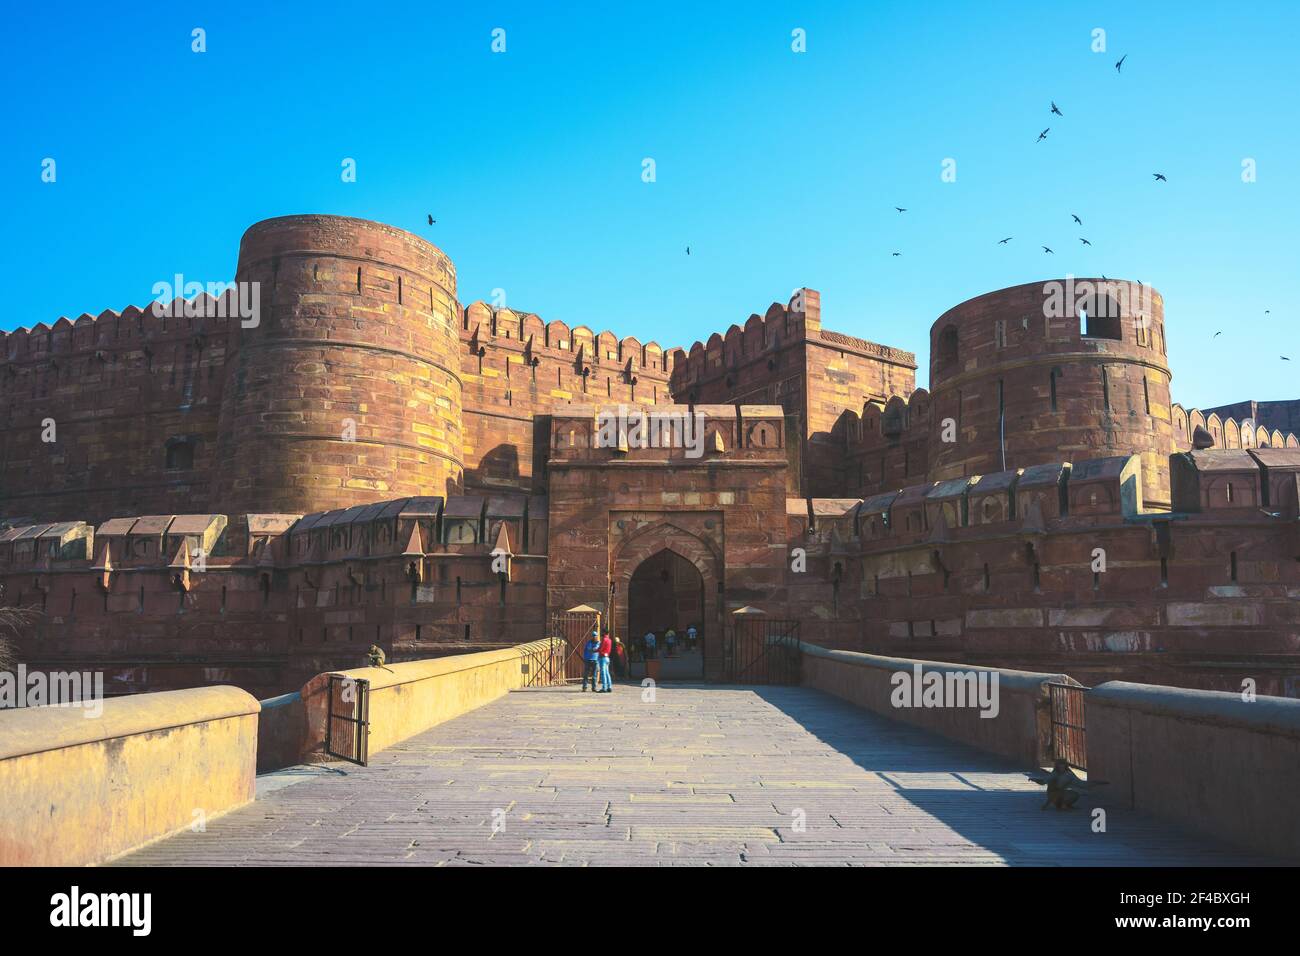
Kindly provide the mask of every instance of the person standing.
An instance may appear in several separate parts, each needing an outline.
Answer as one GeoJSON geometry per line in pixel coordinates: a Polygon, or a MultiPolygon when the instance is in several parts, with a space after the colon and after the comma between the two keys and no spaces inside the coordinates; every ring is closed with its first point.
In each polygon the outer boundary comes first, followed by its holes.
{"type": "Polygon", "coordinates": [[[644,656],[646,660],[652,660],[656,658],[656,637],[654,631],[649,631],[643,636],[644,656]]]}
{"type": "Polygon", "coordinates": [[[677,638],[675,630],[671,627],[667,629],[665,636],[665,641],[667,653],[667,657],[671,658],[675,656],[676,642],[677,638]]]}
{"type": "Polygon", "coordinates": [[[612,684],[610,672],[610,658],[612,651],[612,643],[609,633],[605,632],[599,644],[599,673],[601,685],[599,691],[607,693],[612,692],[612,684]]]}
{"type": "Polygon", "coordinates": [[[626,648],[620,638],[615,636],[613,640],[613,644],[612,663],[615,677],[620,681],[626,679],[628,672],[628,660],[626,648]]]}
{"type": "Polygon", "coordinates": [[[599,664],[599,653],[600,643],[597,633],[594,629],[586,642],[583,649],[584,670],[582,691],[587,692],[588,679],[591,683],[591,688],[593,692],[598,690],[597,679],[599,664]]]}
{"type": "Polygon", "coordinates": [[[690,651],[694,652],[696,647],[698,632],[694,624],[691,624],[687,629],[688,647],[690,651]]]}

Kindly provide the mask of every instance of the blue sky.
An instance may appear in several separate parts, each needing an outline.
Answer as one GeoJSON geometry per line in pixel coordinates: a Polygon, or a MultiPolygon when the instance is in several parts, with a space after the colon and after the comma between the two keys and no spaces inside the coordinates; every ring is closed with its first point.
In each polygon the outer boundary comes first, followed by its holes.
{"type": "Polygon", "coordinates": [[[0,49],[7,93],[7,147],[0,152],[8,289],[1,329],[150,301],[153,284],[178,272],[201,281],[231,279],[242,230],[265,217],[310,211],[378,219],[423,234],[454,258],[465,303],[504,288],[510,307],[675,346],[724,330],[804,284],[821,291],[825,326],[918,352],[924,385],[929,326],[946,308],[991,289],[1068,274],[1136,278],[1163,291],[1175,398],[1188,406],[1300,396],[1296,249],[1300,4],[1013,3],[440,4],[415,3],[28,5],[10,10],[0,49]],[[207,30],[207,53],[190,52],[192,28],[207,30]],[[57,160],[57,183],[40,182],[43,158],[57,160]],[[342,158],[357,160],[357,182],[341,182],[342,158]],[[506,53],[491,53],[491,30],[506,29],[506,53]],[[791,52],[792,29],[807,31],[807,53],[791,52]],[[1257,161],[1258,181],[1242,183],[1242,159],[1257,161]],[[656,160],[657,182],[641,182],[643,158],[656,160]],[[1106,53],[1090,51],[1095,27],[1106,29],[1106,53]],[[944,159],[956,159],[957,182],[940,181],[944,159]]]}

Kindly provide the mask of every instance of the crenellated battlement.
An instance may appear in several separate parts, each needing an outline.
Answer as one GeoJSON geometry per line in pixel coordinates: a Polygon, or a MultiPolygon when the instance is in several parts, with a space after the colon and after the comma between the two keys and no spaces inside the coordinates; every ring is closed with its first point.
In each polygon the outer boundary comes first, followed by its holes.
{"type": "Polygon", "coordinates": [[[1214,439],[1213,448],[1223,449],[1278,448],[1300,448],[1300,439],[1293,433],[1265,427],[1248,418],[1240,420],[1230,417],[1221,418],[1215,411],[1207,414],[1196,408],[1187,409],[1175,402],[1171,407],[1175,442],[1180,451],[1193,448],[1192,439],[1197,427],[1205,428],[1214,439]]]}
{"type": "Polygon", "coordinates": [[[531,357],[595,366],[637,369],[666,375],[671,371],[669,357],[662,346],[653,341],[644,344],[631,335],[620,338],[610,331],[594,332],[584,324],[572,328],[561,320],[545,322],[536,314],[505,308],[495,308],[479,300],[465,306],[462,312],[462,339],[526,354],[531,357]]]}
{"type": "Polygon", "coordinates": [[[51,326],[39,321],[35,325],[0,333],[0,365],[7,363],[18,365],[41,362],[58,357],[93,351],[113,352],[135,350],[149,343],[198,335],[217,340],[226,334],[232,321],[238,322],[238,296],[233,291],[216,298],[205,293],[190,299],[177,298],[156,310],[153,303],[140,307],[131,304],[120,311],[107,309],[96,315],[84,313],[75,319],[60,317],[51,326]]]}

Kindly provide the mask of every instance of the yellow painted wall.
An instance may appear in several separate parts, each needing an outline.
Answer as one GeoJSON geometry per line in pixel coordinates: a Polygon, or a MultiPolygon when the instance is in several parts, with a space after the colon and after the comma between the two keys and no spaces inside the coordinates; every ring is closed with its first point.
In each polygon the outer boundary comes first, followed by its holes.
{"type": "Polygon", "coordinates": [[[42,707],[0,711],[0,865],[83,865],[103,862],[155,839],[193,826],[200,812],[207,821],[254,799],[258,701],[235,687],[209,687],[104,700],[102,715],[89,719],[82,708],[42,707]]]}
{"type": "MultiPolygon", "coordinates": [[[[370,681],[369,719],[370,723],[369,751],[371,755],[447,720],[476,709],[525,684],[521,666],[524,656],[531,655],[534,670],[537,656],[549,647],[545,641],[498,650],[420,661],[391,664],[387,669],[366,667],[333,673],[370,681]]],[[[329,673],[313,678],[302,690],[308,725],[304,753],[323,752],[328,706],[329,673]]]]}

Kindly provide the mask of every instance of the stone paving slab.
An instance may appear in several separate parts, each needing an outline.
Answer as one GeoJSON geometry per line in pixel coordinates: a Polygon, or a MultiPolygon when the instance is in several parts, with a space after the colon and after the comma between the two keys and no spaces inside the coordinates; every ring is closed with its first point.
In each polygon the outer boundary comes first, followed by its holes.
{"type": "Polygon", "coordinates": [[[367,768],[344,764],[298,768],[260,778],[256,803],[209,822],[205,833],[184,832],[119,859],[117,865],[362,865],[811,865],[1226,865],[1260,863],[1139,814],[1109,807],[1107,833],[1093,833],[1089,811],[1040,811],[1043,790],[1006,762],[867,712],[814,690],[795,687],[750,688],[666,685],[645,702],[639,687],[617,686],[614,693],[597,695],[566,687],[519,691],[375,755],[367,768]]]}

